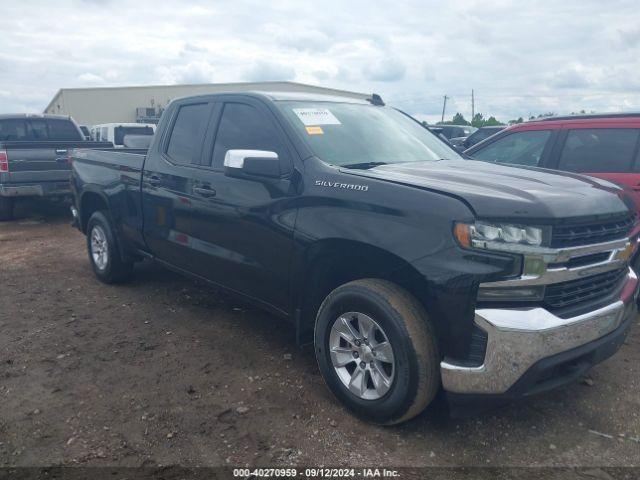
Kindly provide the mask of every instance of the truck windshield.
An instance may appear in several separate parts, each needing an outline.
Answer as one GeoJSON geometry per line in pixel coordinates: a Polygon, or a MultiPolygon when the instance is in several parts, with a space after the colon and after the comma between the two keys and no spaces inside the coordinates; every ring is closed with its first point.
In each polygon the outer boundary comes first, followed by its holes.
{"type": "Polygon", "coordinates": [[[316,156],[327,163],[339,166],[372,166],[393,163],[432,161],[443,159],[462,159],[457,153],[420,124],[394,108],[362,104],[322,102],[278,101],[278,107],[300,133],[316,156]]]}
{"type": "Polygon", "coordinates": [[[124,137],[127,135],[148,135],[150,136],[154,134],[153,128],[149,126],[129,126],[127,127],[123,126],[119,126],[114,128],[114,144],[120,146],[124,145],[124,137]]]}

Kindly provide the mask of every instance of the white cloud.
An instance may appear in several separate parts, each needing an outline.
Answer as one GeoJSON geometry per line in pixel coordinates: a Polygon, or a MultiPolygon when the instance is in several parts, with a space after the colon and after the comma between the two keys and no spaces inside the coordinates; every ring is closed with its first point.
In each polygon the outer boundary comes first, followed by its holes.
{"type": "Polygon", "coordinates": [[[590,83],[590,79],[588,78],[588,74],[584,68],[578,67],[571,67],[560,70],[559,72],[552,74],[550,81],[551,85],[558,88],[580,88],[587,87],[590,83]]]}
{"type": "Polygon", "coordinates": [[[181,64],[168,66],[164,65],[157,67],[156,71],[158,75],[158,84],[182,84],[205,83],[210,83],[215,81],[215,67],[206,61],[195,61],[185,64],[181,64]]]}
{"type": "Polygon", "coordinates": [[[101,84],[105,83],[105,80],[101,76],[88,72],[80,74],[77,78],[79,82],[89,84],[101,84]]]}
{"type": "Polygon", "coordinates": [[[167,0],[70,0],[53,3],[42,0],[3,3],[0,19],[0,92],[0,111],[41,111],[59,88],[100,85],[130,85],[290,79],[338,88],[380,93],[384,99],[410,113],[436,119],[440,118],[443,95],[448,95],[448,117],[457,111],[470,116],[470,90],[476,89],[476,111],[506,119],[551,111],[640,109],[640,33],[636,1],[569,0],[561,2],[522,2],[515,0],[390,1],[379,2],[326,0],[320,4],[285,0],[266,3],[256,0],[178,2],[167,0]],[[65,22],[52,22],[51,18],[64,18],[65,22]]]}
{"type": "Polygon", "coordinates": [[[365,66],[364,71],[365,77],[370,80],[374,81],[389,82],[393,82],[401,80],[405,75],[406,69],[405,65],[399,59],[389,56],[389,57],[377,60],[373,63],[365,66]]]}
{"type": "Polygon", "coordinates": [[[244,76],[247,81],[264,81],[293,80],[296,75],[294,68],[289,65],[264,61],[260,60],[255,62],[252,66],[248,68],[244,76]]]}

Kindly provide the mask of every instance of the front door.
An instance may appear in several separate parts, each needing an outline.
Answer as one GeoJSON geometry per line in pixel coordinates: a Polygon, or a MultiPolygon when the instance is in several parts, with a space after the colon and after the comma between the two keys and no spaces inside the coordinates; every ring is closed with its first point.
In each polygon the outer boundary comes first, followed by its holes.
{"type": "Polygon", "coordinates": [[[287,310],[289,294],[289,271],[296,211],[291,200],[293,193],[291,177],[291,149],[286,146],[286,139],[271,112],[258,101],[244,98],[219,105],[219,117],[214,145],[208,157],[204,159],[197,183],[198,192],[193,201],[192,231],[194,258],[193,268],[196,273],[217,283],[257,299],[281,310],[287,310]],[[282,163],[281,171],[286,172],[281,178],[236,178],[225,175],[223,162],[226,152],[232,149],[263,150],[277,153],[282,163]]]}

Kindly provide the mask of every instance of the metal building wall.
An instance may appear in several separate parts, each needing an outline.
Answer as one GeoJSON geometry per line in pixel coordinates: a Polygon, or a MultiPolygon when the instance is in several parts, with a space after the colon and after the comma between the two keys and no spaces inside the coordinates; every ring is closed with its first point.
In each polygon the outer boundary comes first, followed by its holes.
{"type": "Polygon", "coordinates": [[[136,122],[136,107],[165,107],[171,100],[186,96],[227,91],[246,91],[251,90],[274,91],[285,91],[319,93],[359,98],[367,98],[368,94],[331,89],[291,82],[260,82],[256,83],[210,84],[156,86],[99,88],[61,89],[46,108],[44,113],[71,115],[79,124],[90,125],[115,122],[136,122]]]}

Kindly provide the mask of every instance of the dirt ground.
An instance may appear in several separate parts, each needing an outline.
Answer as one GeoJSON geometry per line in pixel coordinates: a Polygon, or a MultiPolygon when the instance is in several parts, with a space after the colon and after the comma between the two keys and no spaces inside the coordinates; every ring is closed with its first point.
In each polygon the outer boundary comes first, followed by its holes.
{"type": "Polygon", "coordinates": [[[18,207],[19,219],[0,224],[0,466],[99,465],[141,466],[171,465],[204,466],[234,465],[381,466],[610,466],[640,466],[640,329],[637,324],[619,353],[593,370],[589,380],[526,402],[470,419],[451,420],[442,407],[432,408],[418,418],[399,427],[385,428],[364,424],[344,411],[325,387],[317,369],[312,350],[297,349],[292,328],[280,320],[149,262],[138,265],[132,282],[121,286],[104,286],[94,278],[87,259],[83,235],[70,227],[66,209],[39,204],[18,207]]]}

